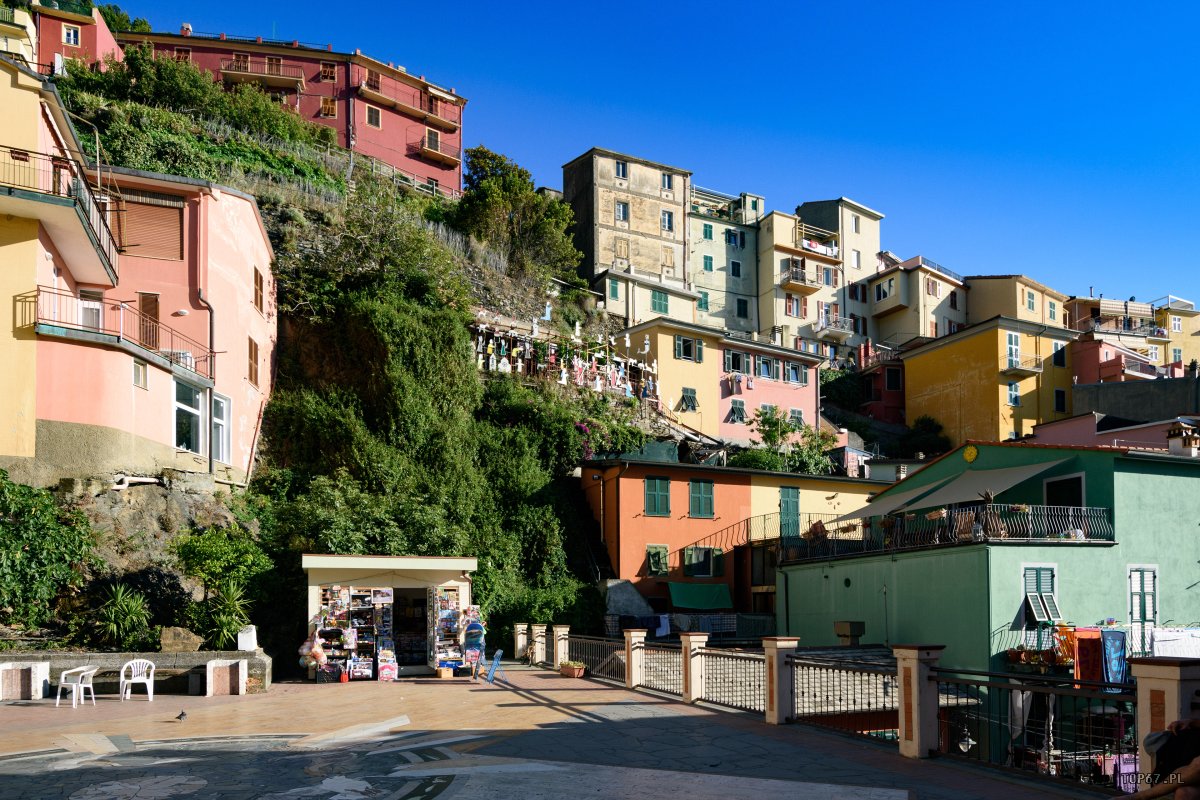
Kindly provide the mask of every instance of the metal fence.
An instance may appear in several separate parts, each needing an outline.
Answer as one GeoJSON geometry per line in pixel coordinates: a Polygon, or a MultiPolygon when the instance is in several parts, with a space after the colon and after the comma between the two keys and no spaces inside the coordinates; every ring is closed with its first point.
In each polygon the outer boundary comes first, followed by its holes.
{"type": "Polygon", "coordinates": [[[570,635],[568,639],[568,660],[581,662],[585,665],[587,674],[592,677],[605,679],[624,683],[626,679],[626,654],[624,641],[594,637],[570,635]]]}
{"type": "MultiPolygon", "coordinates": [[[[1131,686],[1040,676],[1012,676],[1000,673],[940,669],[933,671],[939,694],[938,752],[995,766],[1132,792],[1137,789],[1138,763],[1138,733],[1136,727],[1136,694],[1131,686]]],[[[1141,765],[1141,772],[1149,772],[1149,765],[1141,765]]]]}
{"type": "Polygon", "coordinates": [[[652,646],[643,646],[643,685],[648,688],[676,695],[683,695],[682,662],[683,654],[680,646],[674,645],[657,644],[652,646]]]}
{"type": "Polygon", "coordinates": [[[812,661],[790,655],[787,660],[793,674],[793,704],[791,719],[795,721],[890,741],[897,741],[899,696],[896,667],[892,667],[812,661]]]}
{"type": "Polygon", "coordinates": [[[699,650],[704,675],[703,700],[717,704],[739,709],[760,712],[765,711],[765,656],[708,648],[699,650]]]}

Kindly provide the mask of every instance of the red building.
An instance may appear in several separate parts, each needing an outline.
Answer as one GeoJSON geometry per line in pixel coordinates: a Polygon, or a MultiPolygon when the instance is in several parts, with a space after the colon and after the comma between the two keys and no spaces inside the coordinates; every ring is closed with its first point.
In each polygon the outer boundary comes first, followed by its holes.
{"type": "Polygon", "coordinates": [[[387,164],[420,185],[448,194],[457,194],[461,185],[461,124],[465,98],[396,66],[378,61],[361,54],[334,52],[331,45],[324,47],[289,41],[195,33],[185,24],[179,34],[155,33],[120,33],[115,36],[122,47],[149,42],[157,53],[191,61],[228,86],[246,82],[256,83],[304,118],[336,129],[339,145],[387,164]]]}
{"type": "Polygon", "coordinates": [[[99,12],[89,4],[77,3],[70,0],[43,0],[49,4],[34,3],[28,8],[33,17],[37,33],[36,40],[37,62],[46,67],[54,66],[56,55],[62,59],[79,59],[89,63],[100,61],[107,55],[111,55],[119,61],[122,57],[122,51],[99,12]]]}

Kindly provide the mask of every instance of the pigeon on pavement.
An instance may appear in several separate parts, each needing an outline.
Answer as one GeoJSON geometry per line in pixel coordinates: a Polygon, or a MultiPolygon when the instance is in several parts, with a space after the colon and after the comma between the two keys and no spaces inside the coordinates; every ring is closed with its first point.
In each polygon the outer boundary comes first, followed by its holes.
{"type": "Polygon", "coordinates": [[[177,720],[182,723],[187,720],[187,715],[186,711],[182,710],[175,718],[177,720]]]}

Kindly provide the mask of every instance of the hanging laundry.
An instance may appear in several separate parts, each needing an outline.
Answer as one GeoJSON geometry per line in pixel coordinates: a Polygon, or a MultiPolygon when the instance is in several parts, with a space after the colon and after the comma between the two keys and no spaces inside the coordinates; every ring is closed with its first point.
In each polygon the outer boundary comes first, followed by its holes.
{"type": "Polygon", "coordinates": [[[489,340],[486,347],[486,351],[489,355],[495,353],[495,343],[494,338],[493,340],[489,340]]]}
{"type": "MultiPolygon", "coordinates": [[[[1103,647],[1103,668],[1104,680],[1109,683],[1124,684],[1127,680],[1128,665],[1126,659],[1126,635],[1124,631],[1106,629],[1101,631],[1101,639],[1103,647]]],[[[1106,692],[1114,693],[1121,692],[1119,688],[1105,688],[1106,692]]]]}
{"type": "Polygon", "coordinates": [[[477,358],[477,368],[482,371],[485,367],[485,357],[481,351],[477,358]]]}
{"type": "Polygon", "coordinates": [[[503,356],[507,355],[508,349],[508,339],[501,339],[499,343],[499,355],[503,356]]]}
{"type": "Polygon", "coordinates": [[[746,385],[747,389],[754,389],[754,376],[748,376],[746,380],[746,385]]]}
{"type": "Polygon", "coordinates": [[[598,375],[593,378],[592,386],[593,390],[600,393],[603,389],[602,381],[601,377],[598,375]]]}
{"type": "Polygon", "coordinates": [[[489,357],[488,362],[488,371],[495,371],[497,368],[497,360],[496,356],[493,352],[489,357]]]}
{"type": "Polygon", "coordinates": [[[516,372],[519,374],[523,374],[524,368],[524,362],[519,359],[516,363],[516,372]]]}
{"type": "Polygon", "coordinates": [[[566,385],[568,381],[568,375],[567,370],[565,366],[562,366],[560,373],[560,377],[558,382],[562,385],[566,385]]]}
{"type": "Polygon", "coordinates": [[[476,340],[476,352],[481,353],[484,349],[484,344],[485,340],[483,335],[481,333],[476,340]]]}
{"type": "Polygon", "coordinates": [[[624,397],[629,398],[633,397],[632,385],[627,381],[624,384],[624,397]]]}
{"type": "Polygon", "coordinates": [[[507,357],[501,357],[499,364],[499,372],[508,374],[512,372],[512,368],[510,363],[507,357]]]}
{"type": "Polygon", "coordinates": [[[1099,682],[1104,681],[1103,668],[1104,655],[1101,637],[1101,631],[1097,628],[1076,628],[1076,651],[1074,677],[1079,680],[1099,682]]]}

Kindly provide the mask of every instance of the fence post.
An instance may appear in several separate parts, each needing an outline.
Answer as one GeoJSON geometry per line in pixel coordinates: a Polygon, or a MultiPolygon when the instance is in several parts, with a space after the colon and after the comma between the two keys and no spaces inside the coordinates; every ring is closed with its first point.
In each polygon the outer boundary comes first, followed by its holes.
{"type": "Polygon", "coordinates": [[[648,629],[629,629],[624,632],[625,636],[626,656],[626,687],[632,689],[644,684],[644,644],[648,629]]]}
{"type": "Polygon", "coordinates": [[[1147,734],[1163,730],[1173,721],[1195,717],[1200,709],[1200,659],[1169,657],[1146,657],[1128,659],[1137,686],[1136,730],[1143,741],[1139,741],[1139,771],[1148,772],[1152,761],[1144,746],[1144,739],[1147,734]]]}
{"type": "Polygon", "coordinates": [[[554,625],[552,628],[553,652],[553,666],[555,670],[559,669],[564,661],[569,660],[568,647],[568,643],[569,625],[554,625]]]}
{"type": "Polygon", "coordinates": [[[787,656],[795,651],[800,641],[798,637],[764,637],[763,642],[765,657],[765,695],[764,702],[765,716],[767,724],[785,724],[792,713],[794,706],[794,683],[791,666],[786,661],[787,656]]]}
{"type": "Polygon", "coordinates": [[[900,693],[898,707],[899,750],[901,755],[910,758],[925,758],[938,749],[938,689],[936,681],[931,681],[932,669],[937,666],[944,645],[895,645],[892,647],[897,663],[897,677],[900,693]]]}
{"type": "Polygon", "coordinates": [[[703,659],[699,652],[707,643],[709,633],[681,632],[682,684],[682,701],[692,703],[702,699],[705,691],[704,682],[703,659]]]}
{"type": "Polygon", "coordinates": [[[523,622],[518,622],[514,624],[513,636],[514,634],[514,650],[511,656],[517,660],[523,659],[527,652],[529,645],[529,623],[523,622]]]}
{"type": "Polygon", "coordinates": [[[532,664],[540,664],[546,663],[546,624],[530,624],[533,652],[532,664]]]}

